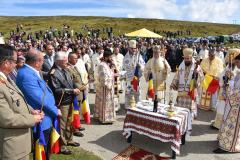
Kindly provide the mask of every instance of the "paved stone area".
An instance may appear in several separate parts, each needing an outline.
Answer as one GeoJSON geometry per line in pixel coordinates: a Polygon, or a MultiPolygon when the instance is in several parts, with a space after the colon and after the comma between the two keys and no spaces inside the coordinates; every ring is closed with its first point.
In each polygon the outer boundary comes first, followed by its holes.
{"type": "MultiPolygon", "coordinates": [[[[125,111],[123,106],[124,102],[124,94],[122,94],[120,98],[121,106],[121,110],[117,114],[117,121],[112,125],[102,125],[93,119],[91,125],[82,125],[87,129],[83,132],[85,136],[81,138],[75,137],[74,136],[75,140],[81,143],[81,147],[92,152],[100,157],[105,160],[110,160],[124,149],[129,146],[125,139],[122,135],[123,122],[125,117],[125,111]]],[[[212,111],[205,111],[199,110],[198,118],[193,123],[193,128],[191,136],[187,137],[185,145],[181,146],[181,154],[176,159],[183,160],[240,160],[240,154],[225,154],[217,155],[212,152],[217,146],[217,142],[216,140],[218,131],[210,129],[209,125],[211,120],[215,118],[215,113],[212,111]]],[[[170,143],[163,143],[157,140],[152,139],[145,136],[134,133],[133,136],[132,144],[146,150],[162,156],[171,156],[170,143]]],[[[142,79],[140,85],[142,89],[142,97],[144,100],[146,96],[147,86],[146,82],[142,79]]],[[[92,112],[93,110],[93,106],[95,99],[95,95],[90,93],[89,100],[92,112]]],[[[173,72],[166,82],[168,87],[174,75],[173,72]]],[[[174,97],[176,97],[176,93],[175,91],[174,97]]]]}

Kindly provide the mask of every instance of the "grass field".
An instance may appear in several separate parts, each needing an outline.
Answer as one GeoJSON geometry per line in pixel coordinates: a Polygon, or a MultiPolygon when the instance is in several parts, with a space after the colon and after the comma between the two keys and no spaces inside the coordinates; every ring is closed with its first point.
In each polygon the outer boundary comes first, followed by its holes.
{"type": "MultiPolygon", "coordinates": [[[[101,158],[95,155],[91,152],[86,151],[81,148],[76,148],[68,147],[72,152],[73,150],[73,154],[69,155],[55,154],[51,155],[51,160],[102,160],[101,158]]],[[[31,154],[30,159],[33,159],[31,154]]]]}
{"type": "MultiPolygon", "coordinates": [[[[6,17],[0,16],[0,31],[5,33],[9,33],[10,30],[15,28],[17,24],[22,24],[27,32],[31,32],[33,33],[36,31],[43,30],[43,31],[52,26],[56,28],[61,29],[63,23],[70,25],[72,30],[86,34],[86,32],[81,29],[83,25],[87,25],[91,28],[98,28],[102,30],[103,27],[113,27],[114,36],[115,35],[123,34],[132,31],[143,28],[146,28],[150,30],[167,31],[171,31],[184,30],[182,31],[191,30],[192,32],[192,36],[199,37],[197,36],[214,35],[220,35],[236,33],[240,33],[240,25],[223,24],[211,23],[195,22],[181,21],[165,20],[153,19],[145,19],[137,18],[133,19],[125,18],[120,18],[98,17],[91,17],[69,16],[63,16],[41,17],[6,17]]],[[[8,34],[4,36],[8,38],[8,34]]],[[[100,36],[106,36],[105,34],[100,36]]]]}

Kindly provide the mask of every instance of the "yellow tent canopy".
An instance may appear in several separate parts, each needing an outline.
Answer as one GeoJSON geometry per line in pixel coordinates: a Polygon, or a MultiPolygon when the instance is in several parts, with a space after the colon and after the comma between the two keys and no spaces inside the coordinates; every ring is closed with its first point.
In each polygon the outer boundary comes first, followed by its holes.
{"type": "Polygon", "coordinates": [[[136,31],[135,31],[125,34],[125,36],[130,37],[138,37],[153,38],[162,38],[162,36],[155,33],[144,28],[136,31]]]}

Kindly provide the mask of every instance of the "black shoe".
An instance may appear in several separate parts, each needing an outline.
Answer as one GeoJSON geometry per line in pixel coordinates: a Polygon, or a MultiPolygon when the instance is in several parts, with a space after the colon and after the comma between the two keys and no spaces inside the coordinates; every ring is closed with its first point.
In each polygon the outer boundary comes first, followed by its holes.
{"type": "Polygon", "coordinates": [[[68,142],[67,146],[68,144],[68,146],[79,147],[80,145],[80,143],[76,142],[68,142]]]}
{"type": "Polygon", "coordinates": [[[113,122],[108,122],[106,123],[100,123],[103,125],[113,125],[113,122]]]}
{"type": "Polygon", "coordinates": [[[85,135],[79,131],[75,132],[74,131],[73,135],[79,137],[83,137],[85,135]]]}
{"type": "Polygon", "coordinates": [[[123,90],[119,90],[119,93],[123,93],[123,90]]]}
{"type": "Polygon", "coordinates": [[[84,127],[81,127],[77,130],[82,131],[86,130],[85,129],[84,127]]]}
{"type": "Polygon", "coordinates": [[[68,155],[72,154],[72,151],[71,151],[67,149],[60,151],[60,154],[68,155]]]}
{"type": "Polygon", "coordinates": [[[213,123],[212,125],[211,123],[210,128],[215,130],[219,130],[217,127],[213,126],[213,123]]]}
{"type": "Polygon", "coordinates": [[[217,154],[228,153],[230,153],[226,151],[219,148],[218,148],[213,151],[213,152],[217,154]]]}

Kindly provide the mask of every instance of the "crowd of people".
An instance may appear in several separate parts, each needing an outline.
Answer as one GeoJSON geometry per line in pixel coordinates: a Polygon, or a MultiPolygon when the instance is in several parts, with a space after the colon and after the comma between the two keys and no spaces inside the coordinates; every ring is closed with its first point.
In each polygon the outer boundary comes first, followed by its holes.
{"type": "MultiPolygon", "coordinates": [[[[240,108],[238,104],[239,97],[240,55],[239,49],[229,49],[219,46],[213,48],[207,41],[197,44],[190,44],[163,39],[152,39],[138,38],[134,40],[129,40],[124,36],[105,38],[90,36],[76,36],[62,33],[57,36],[51,34],[37,38],[29,36],[24,41],[21,26],[6,42],[0,40],[0,95],[0,120],[1,150],[0,159],[27,159],[31,149],[31,127],[35,126],[41,122],[46,144],[44,148],[46,155],[46,159],[49,159],[50,149],[50,137],[53,125],[53,121],[56,117],[60,117],[60,142],[61,146],[60,153],[69,155],[73,152],[66,147],[71,146],[79,147],[79,143],[73,141],[73,135],[83,137],[83,127],[73,128],[71,123],[72,121],[73,103],[75,96],[81,109],[83,99],[88,97],[89,92],[96,93],[95,104],[93,114],[93,118],[97,119],[101,124],[113,124],[116,118],[116,112],[119,108],[119,95],[125,91],[125,109],[129,109],[131,100],[139,101],[142,88],[138,85],[133,84],[134,79],[138,81],[143,75],[146,81],[152,76],[155,96],[161,103],[165,103],[166,80],[171,72],[176,72],[169,89],[178,91],[176,106],[188,108],[191,112],[193,121],[197,116],[197,108],[208,110],[216,110],[216,117],[211,127],[219,129],[219,148],[213,151],[217,153],[234,152],[240,152],[240,139],[239,116],[240,108]],[[22,147],[24,142],[26,147],[22,147]]],[[[37,141],[34,127],[33,129],[33,144],[37,141]]]]}

